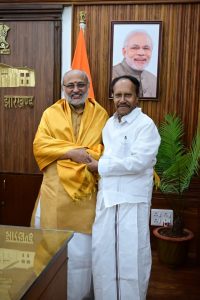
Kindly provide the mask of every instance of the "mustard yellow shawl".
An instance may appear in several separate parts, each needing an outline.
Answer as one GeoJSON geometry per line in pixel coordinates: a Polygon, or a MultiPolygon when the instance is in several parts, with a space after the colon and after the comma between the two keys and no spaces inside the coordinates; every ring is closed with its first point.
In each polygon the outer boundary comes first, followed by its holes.
{"type": "Polygon", "coordinates": [[[45,110],[40,123],[34,140],[33,147],[34,154],[40,170],[44,170],[48,165],[57,160],[57,171],[64,188],[73,200],[78,201],[87,199],[95,189],[96,181],[96,176],[88,170],[86,164],[79,164],[70,160],[59,160],[57,159],[70,150],[85,147],[92,157],[98,160],[101,155],[103,149],[102,144],[101,133],[106,121],[108,118],[107,112],[95,101],[86,100],[85,107],[81,121],[78,137],[76,141],[74,136],[71,117],[71,111],[67,101],[62,99],[57,101],[54,105],[45,110]]]}

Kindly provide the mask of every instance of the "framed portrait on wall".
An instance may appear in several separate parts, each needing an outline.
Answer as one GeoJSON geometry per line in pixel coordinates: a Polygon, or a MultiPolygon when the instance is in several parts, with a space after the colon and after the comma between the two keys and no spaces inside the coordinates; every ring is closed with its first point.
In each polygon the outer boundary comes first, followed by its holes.
{"type": "MultiPolygon", "coordinates": [[[[140,84],[139,99],[144,100],[158,100],[159,92],[160,57],[161,55],[161,33],[162,21],[111,21],[111,35],[110,66],[109,73],[110,83],[115,78],[124,75],[131,75],[138,79],[140,84]]],[[[112,98],[112,92],[109,88],[109,98],[112,98]]]]}

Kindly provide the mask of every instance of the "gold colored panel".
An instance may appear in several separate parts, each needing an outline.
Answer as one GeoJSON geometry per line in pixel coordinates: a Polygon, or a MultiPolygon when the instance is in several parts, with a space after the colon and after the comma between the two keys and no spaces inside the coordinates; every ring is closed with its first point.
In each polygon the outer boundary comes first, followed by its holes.
{"type": "Polygon", "coordinates": [[[10,54],[9,44],[6,40],[7,34],[10,29],[8,25],[2,24],[0,24],[0,54],[10,54]]]}
{"type": "Polygon", "coordinates": [[[5,64],[0,63],[0,87],[34,87],[35,85],[35,71],[32,69],[25,67],[15,67],[15,68],[5,64]]]}
{"type": "Polygon", "coordinates": [[[33,99],[34,101],[34,97],[32,96],[12,96],[6,95],[8,96],[4,96],[4,107],[7,108],[23,108],[27,106],[32,107],[34,106],[33,99]]]}
{"type": "MultiPolygon", "coordinates": [[[[30,287],[36,283],[38,276],[43,276],[41,272],[50,270],[54,273],[52,266],[56,265],[57,261],[64,266],[67,256],[67,244],[73,235],[73,232],[65,230],[44,230],[27,227],[0,226],[0,299],[11,300],[22,299],[26,292],[29,291],[30,287]],[[49,269],[51,262],[52,264],[49,269]]],[[[38,295],[37,293],[33,295],[38,295]]]]}

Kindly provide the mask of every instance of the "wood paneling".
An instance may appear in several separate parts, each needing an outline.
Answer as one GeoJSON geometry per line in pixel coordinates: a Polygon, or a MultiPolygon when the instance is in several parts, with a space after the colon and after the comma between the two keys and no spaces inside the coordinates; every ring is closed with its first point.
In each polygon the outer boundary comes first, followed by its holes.
{"type": "Polygon", "coordinates": [[[151,274],[150,279],[147,296],[146,300],[181,300],[198,300],[200,295],[199,281],[200,271],[200,267],[196,265],[195,261],[191,258],[188,259],[187,263],[183,266],[177,269],[173,269],[159,262],[157,252],[153,250],[153,257],[151,274]]]}
{"type": "MultiPolygon", "coordinates": [[[[100,5],[107,4],[122,4],[120,3],[127,4],[158,4],[162,3],[163,4],[168,3],[166,4],[173,3],[196,3],[200,1],[198,0],[99,0],[101,1],[93,0],[65,0],[61,1],[53,0],[11,0],[8,2],[14,3],[18,3],[16,4],[23,3],[31,3],[29,4],[38,3],[52,3],[59,4],[57,3],[66,4],[73,4],[78,5],[87,4],[85,5],[92,4],[90,5],[96,4],[100,5]]],[[[9,1],[7,0],[0,0],[0,3],[6,3],[9,1]]]]}
{"type": "Polygon", "coordinates": [[[59,13],[55,18],[55,10],[51,16],[50,12],[50,8],[46,9],[43,16],[42,12],[44,8],[40,10],[32,7],[32,16],[28,7],[21,8],[15,11],[11,9],[10,14],[8,7],[2,10],[3,13],[1,22],[8,25],[10,28],[7,39],[10,45],[11,55],[0,55],[0,62],[15,67],[28,67],[35,71],[35,87],[30,87],[0,88],[0,95],[1,102],[0,109],[0,132],[1,136],[0,143],[0,172],[6,172],[29,173],[38,173],[39,171],[33,156],[32,145],[34,137],[36,131],[42,114],[46,107],[54,103],[54,99],[59,99],[60,95],[61,35],[61,23],[59,13]],[[9,109],[4,107],[3,102],[4,95],[25,96],[34,96],[34,107],[16,108],[9,109]],[[41,14],[36,18],[37,11],[41,14]],[[26,14],[27,10],[30,13],[26,14]]]}
{"type": "Polygon", "coordinates": [[[191,142],[192,137],[197,128],[199,103],[200,97],[200,87],[199,83],[200,79],[200,58],[199,53],[200,41],[200,37],[198,33],[200,30],[200,3],[194,4],[162,4],[136,5],[132,4],[124,5],[80,5],[74,6],[73,31],[73,45],[75,45],[79,28],[79,12],[84,10],[87,14],[86,42],[96,98],[111,113],[113,112],[112,101],[108,99],[109,66],[110,50],[110,42],[111,38],[110,33],[112,20],[153,21],[163,21],[161,58],[160,87],[158,102],[146,100],[140,102],[143,111],[152,117],[157,124],[161,121],[166,113],[176,113],[182,118],[186,126],[186,134],[185,138],[188,143],[191,142]]]}
{"type": "Polygon", "coordinates": [[[31,217],[34,206],[35,201],[37,197],[42,179],[42,175],[33,175],[11,174],[0,174],[0,224],[8,225],[23,226],[29,226],[30,224],[31,217]]]}
{"type": "Polygon", "coordinates": [[[42,176],[36,163],[33,154],[32,146],[34,137],[44,110],[60,97],[61,49],[61,17],[63,5],[44,5],[40,4],[36,5],[14,5],[0,5],[0,13],[1,23],[6,24],[10,27],[7,40],[10,45],[11,55],[0,55],[0,62],[14,67],[27,67],[34,70],[35,74],[35,87],[9,87],[0,89],[0,174],[0,192],[0,223],[4,224],[29,226],[31,216],[36,198],[40,187],[42,176]],[[34,107],[12,108],[5,108],[3,99],[5,95],[20,96],[34,96],[34,107]]]}

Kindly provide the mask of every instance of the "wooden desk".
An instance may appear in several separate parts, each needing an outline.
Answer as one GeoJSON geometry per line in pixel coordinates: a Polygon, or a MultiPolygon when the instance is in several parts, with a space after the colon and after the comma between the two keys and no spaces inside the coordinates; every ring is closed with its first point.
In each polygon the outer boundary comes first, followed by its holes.
{"type": "Polygon", "coordinates": [[[44,300],[56,299],[63,300],[67,300],[67,245],[73,234],[72,232],[64,230],[44,230],[22,227],[4,226],[0,226],[0,299],[7,300],[35,300],[39,299],[44,300]]]}

